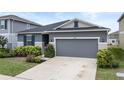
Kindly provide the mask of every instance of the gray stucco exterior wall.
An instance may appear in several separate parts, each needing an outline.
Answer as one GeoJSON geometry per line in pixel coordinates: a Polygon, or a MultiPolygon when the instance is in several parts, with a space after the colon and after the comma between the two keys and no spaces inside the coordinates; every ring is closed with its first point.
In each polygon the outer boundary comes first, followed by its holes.
{"type": "Polygon", "coordinates": [[[91,31],[89,32],[65,32],[67,33],[63,32],[55,33],[50,33],[49,36],[49,41],[52,42],[54,41],[54,37],[100,37],[100,42],[104,42],[102,41],[107,42],[107,31],[92,31],[94,32],[91,31]]]}
{"type": "MultiPolygon", "coordinates": [[[[13,21],[13,32],[17,32],[22,31],[27,29],[27,23],[17,21],[13,21]]],[[[31,25],[30,24],[30,29],[33,28],[35,28],[39,26],[31,25]]]]}
{"type": "Polygon", "coordinates": [[[124,18],[122,18],[120,22],[119,20],[119,31],[124,31],[124,18]]]}
{"type": "MultiPolygon", "coordinates": [[[[7,23],[7,29],[1,30],[0,28],[0,33],[2,34],[11,33],[15,33],[19,31],[26,30],[27,28],[27,23],[25,23],[23,22],[10,20],[8,18],[7,23]],[[9,29],[9,27],[10,27],[10,28],[9,29]],[[10,32],[9,33],[9,31],[10,31],[10,32]]],[[[35,25],[30,24],[30,29],[33,28],[40,27],[35,25]]]]}

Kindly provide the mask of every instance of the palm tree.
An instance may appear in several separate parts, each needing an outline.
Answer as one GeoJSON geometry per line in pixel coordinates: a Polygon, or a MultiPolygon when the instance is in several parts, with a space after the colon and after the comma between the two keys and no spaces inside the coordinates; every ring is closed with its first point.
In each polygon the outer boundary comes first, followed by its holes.
{"type": "Polygon", "coordinates": [[[6,43],[7,45],[8,39],[3,36],[0,36],[0,44],[2,47],[3,49],[5,45],[6,43]]]}

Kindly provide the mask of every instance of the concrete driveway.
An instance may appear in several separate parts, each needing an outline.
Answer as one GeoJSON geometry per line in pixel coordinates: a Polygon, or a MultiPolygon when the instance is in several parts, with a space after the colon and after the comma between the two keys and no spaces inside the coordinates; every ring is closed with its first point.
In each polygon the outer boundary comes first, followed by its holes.
{"type": "Polygon", "coordinates": [[[55,57],[51,59],[50,59],[47,61],[24,72],[16,76],[16,77],[28,79],[39,80],[93,80],[95,79],[96,71],[96,59],[86,58],[69,57],[55,57]]]}

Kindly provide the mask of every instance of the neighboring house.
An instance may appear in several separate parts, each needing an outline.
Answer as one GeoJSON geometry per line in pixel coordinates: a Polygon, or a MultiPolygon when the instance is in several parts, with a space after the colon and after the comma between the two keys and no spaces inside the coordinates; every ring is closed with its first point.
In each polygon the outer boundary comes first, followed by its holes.
{"type": "Polygon", "coordinates": [[[119,43],[119,31],[115,31],[117,32],[113,32],[108,35],[108,44],[114,45],[118,45],[119,43]]]}
{"type": "Polygon", "coordinates": [[[17,32],[28,29],[37,28],[35,27],[39,27],[42,26],[37,23],[24,19],[14,15],[8,15],[6,16],[1,16],[0,19],[0,35],[1,35],[5,36],[8,40],[7,48],[8,47],[9,48],[13,48],[17,46],[17,32]]]}
{"type": "Polygon", "coordinates": [[[124,13],[123,13],[118,20],[119,26],[119,46],[124,49],[124,13]]]}
{"type": "Polygon", "coordinates": [[[48,45],[46,44],[50,43],[53,44],[55,48],[55,52],[56,56],[62,56],[79,57],[84,57],[95,58],[98,50],[101,49],[107,48],[107,37],[108,31],[111,29],[103,27],[102,27],[88,22],[77,19],[72,19],[74,20],[67,20],[51,24],[47,25],[41,27],[28,30],[26,30],[18,32],[18,46],[33,45],[38,45],[43,47],[48,45]]]}

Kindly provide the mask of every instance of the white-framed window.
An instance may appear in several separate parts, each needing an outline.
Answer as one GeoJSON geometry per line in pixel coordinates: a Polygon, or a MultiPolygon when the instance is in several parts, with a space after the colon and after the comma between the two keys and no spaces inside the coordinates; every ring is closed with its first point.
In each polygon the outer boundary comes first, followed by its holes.
{"type": "Polygon", "coordinates": [[[26,45],[32,45],[32,35],[26,35],[26,45]]]}
{"type": "Polygon", "coordinates": [[[0,29],[7,29],[7,20],[0,20],[0,29]]]}
{"type": "Polygon", "coordinates": [[[30,24],[27,24],[27,29],[30,29],[30,24]]]}

